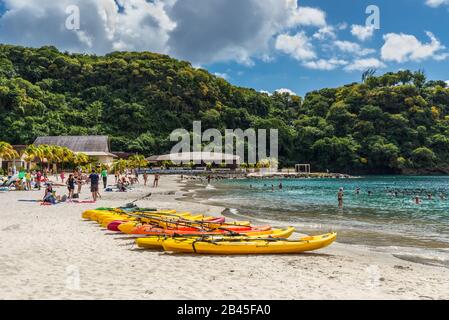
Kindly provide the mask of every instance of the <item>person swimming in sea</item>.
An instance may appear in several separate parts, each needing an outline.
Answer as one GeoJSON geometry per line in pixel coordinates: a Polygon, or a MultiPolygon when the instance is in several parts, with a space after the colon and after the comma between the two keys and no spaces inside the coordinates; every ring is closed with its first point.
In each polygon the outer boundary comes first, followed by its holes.
{"type": "Polygon", "coordinates": [[[372,196],[372,191],[368,191],[368,196],[372,196]]]}
{"type": "Polygon", "coordinates": [[[415,203],[416,205],[420,205],[421,204],[421,200],[419,196],[416,196],[415,199],[415,203]]]}
{"type": "Polygon", "coordinates": [[[361,190],[360,187],[357,187],[355,191],[356,195],[359,195],[361,190]]]}
{"type": "Polygon", "coordinates": [[[280,191],[281,190],[283,189],[283,185],[282,182],[280,182],[279,187],[280,191]]]}

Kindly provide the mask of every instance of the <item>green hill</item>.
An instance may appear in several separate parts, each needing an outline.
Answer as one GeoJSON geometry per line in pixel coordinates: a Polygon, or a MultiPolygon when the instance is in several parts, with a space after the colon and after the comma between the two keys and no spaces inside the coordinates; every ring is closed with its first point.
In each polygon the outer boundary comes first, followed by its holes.
{"type": "Polygon", "coordinates": [[[307,94],[304,99],[286,94],[267,95],[251,89],[236,87],[204,70],[193,68],[190,63],[173,59],[167,56],[146,52],[117,52],[102,57],[62,53],[52,46],[35,49],[0,44],[0,139],[15,144],[28,144],[41,135],[70,135],[103,134],[111,136],[114,150],[132,151],[150,155],[169,151],[172,145],[167,136],[175,129],[184,128],[190,131],[194,120],[202,120],[204,129],[213,128],[276,128],[280,130],[280,159],[283,166],[299,163],[311,163],[314,169],[367,173],[433,170],[447,170],[449,159],[449,90],[443,81],[427,81],[421,72],[402,71],[396,74],[389,73],[379,77],[367,74],[363,82],[332,89],[324,89],[307,94]]]}

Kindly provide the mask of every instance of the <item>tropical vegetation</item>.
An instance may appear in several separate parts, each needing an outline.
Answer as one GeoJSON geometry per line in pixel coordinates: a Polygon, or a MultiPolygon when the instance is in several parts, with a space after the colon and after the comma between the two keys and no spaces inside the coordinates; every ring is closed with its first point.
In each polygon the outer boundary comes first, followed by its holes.
{"type": "MultiPolygon", "coordinates": [[[[90,135],[103,134],[111,137],[113,150],[137,153],[147,156],[169,152],[174,143],[168,138],[173,129],[184,128],[191,132],[193,120],[202,120],[203,129],[216,128],[223,132],[227,128],[279,129],[279,167],[292,166],[297,163],[311,163],[314,170],[330,170],[344,172],[388,173],[399,172],[449,171],[449,90],[445,81],[428,81],[423,71],[412,72],[407,70],[376,76],[373,70],[365,72],[360,82],[336,88],[327,88],[307,93],[304,98],[284,93],[265,94],[250,89],[233,86],[224,79],[213,75],[202,69],[194,68],[190,63],[173,59],[168,56],[146,52],[116,52],[103,56],[62,53],[50,46],[34,49],[0,44],[0,139],[12,144],[31,144],[37,136],[56,135],[90,135]]],[[[68,155],[57,155],[66,159],[68,155]]]]}

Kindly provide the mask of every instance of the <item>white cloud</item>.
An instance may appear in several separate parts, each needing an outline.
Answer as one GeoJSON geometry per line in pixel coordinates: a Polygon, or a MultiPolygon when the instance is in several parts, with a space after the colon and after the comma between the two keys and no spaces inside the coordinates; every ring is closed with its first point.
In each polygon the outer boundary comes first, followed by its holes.
{"type": "Polygon", "coordinates": [[[218,72],[214,73],[215,76],[220,77],[226,80],[229,80],[230,77],[229,76],[227,73],[219,73],[218,72]]]}
{"type": "Polygon", "coordinates": [[[287,34],[282,34],[277,37],[275,45],[276,49],[285,53],[300,61],[307,60],[316,59],[316,54],[310,40],[303,31],[292,36],[287,34]]]}
{"type": "Polygon", "coordinates": [[[376,58],[366,58],[364,59],[357,59],[352,63],[344,68],[347,71],[364,71],[368,69],[373,68],[377,69],[386,67],[386,66],[383,62],[376,58]]]}
{"type": "Polygon", "coordinates": [[[179,0],[168,10],[168,14],[177,25],[175,29],[170,33],[170,39],[168,43],[170,50],[174,55],[194,62],[211,63],[222,61],[235,61],[249,65],[253,64],[253,59],[261,59],[266,62],[266,57],[271,56],[274,41],[278,34],[290,33],[292,29],[296,30],[302,26],[322,27],[326,25],[325,13],[319,9],[299,6],[296,0],[248,0],[240,1],[218,0],[179,0]]]}
{"type": "Polygon", "coordinates": [[[449,87],[449,80],[448,80],[446,81],[445,81],[448,87],[449,87]]]}
{"type": "Polygon", "coordinates": [[[442,5],[449,5],[449,0],[426,0],[426,5],[431,6],[429,7],[435,8],[440,7],[442,5]]]}
{"type": "Polygon", "coordinates": [[[327,26],[320,28],[312,37],[319,40],[334,39],[336,38],[335,28],[331,26],[327,26]]]}
{"type": "Polygon", "coordinates": [[[262,90],[258,92],[265,94],[266,94],[270,96],[272,95],[272,93],[268,91],[264,90],[262,90]]]}
{"type": "Polygon", "coordinates": [[[335,46],[341,51],[346,53],[350,53],[359,56],[365,56],[370,54],[375,53],[375,50],[361,47],[358,43],[347,41],[342,41],[338,40],[334,42],[335,46]]]}
{"type": "Polygon", "coordinates": [[[351,27],[351,31],[352,35],[358,38],[359,40],[364,41],[370,39],[373,35],[375,30],[374,26],[368,26],[356,25],[352,25],[351,27]]]}
{"type": "Polygon", "coordinates": [[[303,63],[304,66],[310,69],[321,70],[327,70],[327,71],[336,69],[340,66],[345,66],[348,62],[344,60],[332,58],[332,59],[327,60],[323,59],[321,59],[314,61],[310,61],[303,63]]]}
{"type": "Polygon", "coordinates": [[[345,30],[349,27],[348,23],[344,22],[337,25],[338,30],[345,30]]]}
{"type": "Polygon", "coordinates": [[[294,96],[298,95],[293,91],[289,89],[285,88],[283,88],[275,90],[276,93],[284,94],[286,93],[292,95],[296,95],[294,96]]]}
{"type": "Polygon", "coordinates": [[[115,50],[148,50],[167,53],[167,42],[170,32],[176,24],[166,15],[166,7],[171,3],[158,0],[151,2],[143,0],[98,0],[61,0],[57,1],[47,0],[4,0],[5,12],[0,18],[0,42],[37,47],[45,45],[55,45],[61,50],[103,54],[115,50]],[[66,8],[71,5],[76,5],[80,10],[80,30],[67,30],[65,23],[69,16],[66,12],[66,8]]]}
{"type": "Polygon", "coordinates": [[[394,61],[400,63],[411,61],[421,61],[427,59],[432,59],[440,61],[447,58],[449,54],[442,52],[446,47],[430,32],[425,32],[431,41],[428,43],[422,43],[413,35],[391,33],[384,35],[385,42],[381,50],[382,59],[386,61],[394,61]]]}
{"type": "Polygon", "coordinates": [[[175,57],[188,60],[195,64],[205,64],[226,61],[236,61],[243,64],[252,65],[255,58],[270,61],[276,37],[280,34],[285,34],[304,26],[319,28],[326,28],[326,13],[318,8],[299,6],[296,0],[247,0],[239,1],[217,0],[60,0],[1,0],[4,4],[5,12],[0,18],[0,42],[37,47],[45,45],[53,45],[62,50],[101,54],[117,50],[150,51],[169,54],[175,57]],[[81,21],[81,30],[75,31],[65,29],[65,21],[69,15],[64,11],[70,4],[80,7],[81,21]]]}
{"type": "MultiPolygon", "coordinates": [[[[326,26],[326,16],[325,12],[319,9],[315,8],[299,6],[293,13],[290,17],[289,22],[288,20],[289,25],[294,26],[313,26],[322,27],[326,26]]],[[[297,6],[296,0],[288,1],[292,7],[297,6]]]]}

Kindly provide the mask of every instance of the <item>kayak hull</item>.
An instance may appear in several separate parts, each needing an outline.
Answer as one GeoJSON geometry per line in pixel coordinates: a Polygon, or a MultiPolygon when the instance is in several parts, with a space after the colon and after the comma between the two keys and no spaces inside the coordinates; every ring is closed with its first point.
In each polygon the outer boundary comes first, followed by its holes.
{"type": "Polygon", "coordinates": [[[215,255],[240,255],[263,254],[297,254],[305,252],[314,251],[328,246],[336,240],[336,232],[324,235],[312,237],[306,237],[296,241],[276,241],[256,239],[252,240],[234,241],[221,241],[217,242],[199,241],[192,239],[181,241],[175,239],[168,239],[163,242],[163,247],[165,251],[184,253],[191,253],[215,255]]]}

